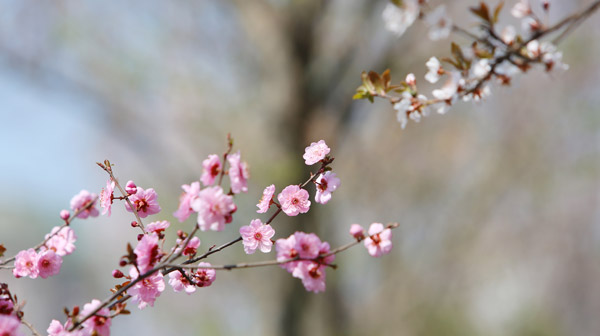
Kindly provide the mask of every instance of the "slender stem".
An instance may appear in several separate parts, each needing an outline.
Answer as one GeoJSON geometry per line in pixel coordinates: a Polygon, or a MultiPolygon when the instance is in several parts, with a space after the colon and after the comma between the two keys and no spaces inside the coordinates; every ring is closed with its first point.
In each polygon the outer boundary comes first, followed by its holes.
{"type": "Polygon", "coordinates": [[[29,328],[32,334],[36,336],[41,336],[41,334],[34,328],[32,324],[31,324],[25,320],[21,318],[21,323],[28,327],[29,328]]]}

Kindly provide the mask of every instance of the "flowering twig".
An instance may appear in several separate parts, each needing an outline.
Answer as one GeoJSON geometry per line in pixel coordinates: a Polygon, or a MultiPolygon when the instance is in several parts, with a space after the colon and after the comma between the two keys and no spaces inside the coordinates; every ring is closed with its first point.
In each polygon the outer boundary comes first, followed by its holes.
{"type": "Polygon", "coordinates": [[[22,318],[21,318],[20,322],[26,326],[26,327],[30,329],[31,333],[35,336],[41,336],[41,335],[33,326],[33,325],[22,318]]]}

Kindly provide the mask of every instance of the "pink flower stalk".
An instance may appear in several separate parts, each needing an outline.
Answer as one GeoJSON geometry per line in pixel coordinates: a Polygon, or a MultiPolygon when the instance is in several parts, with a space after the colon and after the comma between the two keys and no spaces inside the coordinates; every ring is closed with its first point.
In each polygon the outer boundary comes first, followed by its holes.
{"type": "Polygon", "coordinates": [[[189,185],[182,185],[182,188],[184,191],[180,197],[180,201],[178,209],[172,214],[181,222],[184,222],[190,215],[194,211],[191,207],[191,203],[197,198],[200,191],[200,182],[194,182],[189,185]]]}
{"type": "Polygon", "coordinates": [[[301,213],[305,213],[309,210],[311,202],[309,200],[309,195],[307,191],[301,188],[297,185],[290,185],[283,189],[281,193],[277,196],[283,211],[289,216],[295,216],[301,213]]]}
{"type": "Polygon", "coordinates": [[[256,211],[258,212],[256,213],[263,213],[267,212],[272,202],[273,197],[275,190],[275,186],[272,184],[264,189],[263,194],[257,206],[260,209],[256,211]]]}
{"type": "Polygon", "coordinates": [[[203,171],[200,180],[204,186],[208,186],[213,184],[216,178],[221,172],[222,166],[218,155],[214,154],[210,154],[208,158],[204,160],[202,164],[203,166],[203,171]]]}
{"type": "Polygon", "coordinates": [[[47,277],[59,274],[63,259],[52,250],[46,250],[38,254],[37,261],[37,267],[39,274],[39,276],[45,279],[47,277]]]}
{"type": "MultiPolygon", "coordinates": [[[[127,293],[132,296],[132,302],[137,303],[139,309],[143,309],[148,306],[153,307],[155,300],[165,289],[165,284],[162,273],[157,272],[136,283],[134,286],[127,290],[127,293]]],[[[135,267],[132,267],[129,272],[132,279],[136,279],[139,275],[135,267]]]]}
{"type": "Polygon", "coordinates": [[[217,186],[204,188],[198,196],[191,204],[192,209],[198,213],[198,217],[197,221],[199,226],[202,231],[210,230],[217,231],[222,231],[224,228],[226,223],[230,223],[232,220],[232,215],[237,209],[232,196],[224,194],[223,189],[219,186],[217,186]]]}
{"type": "Polygon", "coordinates": [[[355,238],[360,241],[360,240],[364,239],[364,230],[362,226],[358,224],[352,224],[350,228],[349,233],[355,238]]]}
{"type": "Polygon", "coordinates": [[[75,195],[70,202],[71,209],[75,212],[79,211],[87,206],[91,203],[92,205],[87,208],[77,215],[78,218],[85,219],[90,216],[94,217],[98,216],[99,212],[95,207],[94,203],[97,197],[97,195],[93,193],[90,193],[86,190],[81,190],[79,194],[75,195]]]}
{"type": "Polygon", "coordinates": [[[66,220],[64,221],[68,220],[70,216],[70,212],[68,210],[64,209],[60,211],[60,215],[61,219],[66,220]]]}
{"type": "Polygon", "coordinates": [[[312,165],[324,159],[329,152],[330,152],[330,148],[326,144],[324,140],[320,140],[318,143],[312,142],[311,145],[305,148],[305,153],[303,156],[306,165],[312,165]]]}
{"type": "Polygon", "coordinates": [[[102,214],[103,215],[107,213],[109,217],[111,214],[111,207],[113,202],[114,194],[113,196],[114,191],[115,183],[111,178],[107,182],[107,186],[101,190],[100,197],[100,205],[103,209],[102,214]]]}
{"type": "MultiPolygon", "coordinates": [[[[292,259],[298,257],[298,252],[296,249],[296,235],[291,235],[286,239],[278,239],[275,244],[276,249],[277,253],[277,261],[282,262],[283,260],[292,259]]],[[[285,269],[291,274],[296,267],[299,261],[293,261],[285,263],[280,266],[285,269]]]]}
{"type": "Polygon", "coordinates": [[[134,250],[137,257],[137,265],[140,271],[140,272],[144,273],[152,268],[159,260],[163,255],[163,254],[158,245],[159,237],[155,234],[150,234],[148,235],[144,235],[134,250]]]}
{"type": "Polygon", "coordinates": [[[16,316],[12,315],[0,315],[0,335],[5,336],[21,336],[24,334],[19,331],[20,321],[16,316]]]}
{"type": "Polygon", "coordinates": [[[315,293],[321,292],[325,291],[326,285],[325,286],[326,275],[326,271],[325,273],[326,266],[315,262],[309,261],[304,261],[299,263],[298,267],[293,271],[293,276],[301,279],[304,286],[307,291],[311,291],[315,293]]]}
{"type": "Polygon", "coordinates": [[[34,249],[30,248],[30,249],[21,251],[16,255],[14,264],[13,275],[17,278],[28,276],[33,279],[37,278],[39,272],[37,264],[37,254],[34,249]]]}
{"type": "Polygon", "coordinates": [[[364,245],[367,249],[369,254],[374,257],[379,257],[383,255],[388,254],[391,250],[393,245],[391,240],[392,236],[391,229],[385,228],[383,224],[379,223],[372,223],[369,228],[368,232],[369,236],[364,241],[364,245]]]}
{"type": "Polygon", "coordinates": [[[53,250],[56,254],[62,257],[70,254],[76,249],[74,244],[77,238],[73,230],[69,226],[61,227],[55,226],[50,233],[45,236],[47,240],[45,244],[42,248],[43,249],[53,250]]]}
{"type": "MultiPolygon", "coordinates": [[[[193,277],[198,287],[207,287],[211,285],[215,281],[216,277],[216,272],[214,269],[206,268],[200,268],[194,273],[193,277]]],[[[211,266],[211,264],[207,262],[200,262],[197,266],[211,266]]]]}
{"type": "Polygon", "coordinates": [[[316,184],[316,188],[315,201],[322,204],[326,204],[332,197],[331,193],[339,187],[340,183],[340,179],[336,177],[336,174],[331,172],[332,171],[328,171],[321,175],[315,180],[316,184]]]}
{"type": "MultiPolygon", "coordinates": [[[[110,336],[110,330],[111,322],[110,313],[109,309],[105,307],[99,310],[95,315],[83,322],[83,334],[87,335],[91,335],[95,332],[100,336],[110,336]]],[[[83,309],[78,316],[80,319],[86,316],[97,308],[101,305],[101,301],[95,299],[90,303],[88,303],[83,306],[83,309]]]]}
{"type": "Polygon", "coordinates": [[[162,233],[170,226],[170,222],[165,220],[161,221],[158,221],[152,222],[146,226],[146,230],[149,234],[153,232],[160,235],[162,233]]]}
{"type": "Polygon", "coordinates": [[[241,160],[241,155],[239,151],[238,152],[230,155],[229,154],[228,161],[230,165],[229,174],[231,184],[231,188],[232,192],[236,194],[242,192],[248,192],[247,181],[250,177],[249,172],[249,168],[247,163],[241,160]]]}
{"type": "Polygon", "coordinates": [[[179,292],[184,291],[188,294],[190,294],[196,291],[196,287],[192,284],[178,271],[174,271],[174,272],[169,273],[169,279],[170,277],[169,283],[172,287],[175,292],[179,292]]]}
{"type": "Polygon", "coordinates": [[[137,187],[135,183],[133,181],[129,180],[126,184],[126,185],[125,189],[128,194],[129,195],[136,194],[137,192],[137,187]]]}
{"type": "Polygon", "coordinates": [[[247,226],[242,226],[239,231],[243,239],[244,251],[248,254],[252,254],[256,251],[257,247],[261,252],[266,253],[270,252],[273,244],[271,240],[275,233],[274,229],[268,224],[264,225],[260,219],[255,219],[247,226]]]}
{"type": "MultiPolygon", "coordinates": [[[[145,218],[149,215],[155,214],[160,212],[161,210],[157,200],[157,194],[152,187],[146,190],[140,187],[137,187],[137,192],[134,194],[129,196],[129,199],[136,208],[138,214],[141,218],[145,218]]],[[[124,203],[128,212],[133,212],[131,208],[128,203],[124,203]]]]}

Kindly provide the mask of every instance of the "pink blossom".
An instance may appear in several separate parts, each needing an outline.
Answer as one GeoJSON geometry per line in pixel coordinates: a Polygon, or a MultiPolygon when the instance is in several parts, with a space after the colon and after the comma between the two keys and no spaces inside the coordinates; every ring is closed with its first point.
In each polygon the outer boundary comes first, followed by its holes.
{"type": "Polygon", "coordinates": [[[175,292],[179,292],[184,291],[188,294],[190,294],[196,291],[196,287],[192,284],[178,271],[174,271],[174,272],[169,273],[169,279],[170,277],[169,283],[172,287],[175,292]]]}
{"type": "Polygon", "coordinates": [[[243,239],[244,250],[248,254],[253,254],[258,247],[264,254],[270,252],[273,244],[271,240],[275,233],[274,229],[268,224],[264,225],[263,224],[260,219],[255,219],[247,226],[242,226],[239,231],[243,239]]]}
{"type": "MultiPolygon", "coordinates": [[[[165,284],[162,273],[157,272],[136,283],[134,286],[127,290],[127,293],[132,296],[132,302],[137,303],[139,309],[143,309],[148,306],[153,307],[155,300],[165,288],[165,284]]],[[[136,279],[139,275],[135,267],[132,267],[129,272],[132,279],[136,279]]]]}
{"type": "Polygon", "coordinates": [[[38,254],[37,261],[37,267],[39,272],[39,276],[45,279],[45,278],[59,274],[62,263],[62,258],[52,250],[46,250],[38,254]]]}
{"type": "Polygon", "coordinates": [[[393,245],[391,240],[392,236],[391,229],[385,228],[383,224],[379,223],[374,223],[370,225],[368,232],[369,236],[364,241],[364,245],[367,249],[369,254],[374,257],[379,257],[383,255],[388,254],[391,250],[393,245]]]}
{"type": "Polygon", "coordinates": [[[13,275],[18,278],[28,276],[33,279],[38,277],[39,272],[37,262],[37,254],[34,249],[30,248],[30,249],[21,251],[16,255],[14,264],[13,275]]]}
{"type": "Polygon", "coordinates": [[[14,306],[13,302],[9,296],[8,294],[4,294],[0,295],[0,315],[7,315],[12,314],[14,310],[14,306]]]}
{"type": "Polygon", "coordinates": [[[111,206],[113,202],[113,195],[115,184],[115,182],[111,179],[107,180],[107,184],[106,188],[103,188],[100,194],[100,205],[103,209],[102,214],[103,215],[107,213],[109,217],[111,214],[111,206]]]}
{"type": "Polygon", "coordinates": [[[311,259],[315,258],[319,255],[319,251],[321,246],[321,241],[317,235],[313,233],[296,232],[294,233],[295,239],[295,249],[298,253],[299,257],[303,259],[311,259]]]}
{"type": "Polygon", "coordinates": [[[64,221],[68,220],[70,216],[70,212],[68,210],[64,209],[60,211],[60,215],[61,219],[66,220],[64,221]]]}
{"type": "Polygon", "coordinates": [[[322,204],[326,204],[331,198],[331,193],[339,187],[340,183],[340,179],[336,177],[336,174],[331,172],[332,171],[328,171],[316,178],[316,188],[315,201],[322,204]]]}
{"type": "Polygon", "coordinates": [[[78,330],[70,332],[68,330],[72,325],[72,323],[70,319],[64,324],[66,325],[62,325],[59,321],[55,320],[52,320],[47,330],[49,336],[85,336],[84,331],[82,330],[78,330]]]}
{"type": "Polygon", "coordinates": [[[16,316],[12,315],[0,315],[0,335],[5,336],[21,336],[24,334],[19,331],[20,321],[16,316]]]}
{"type": "Polygon", "coordinates": [[[198,197],[192,201],[191,206],[194,211],[198,212],[198,217],[197,221],[202,231],[210,230],[217,231],[222,231],[226,223],[230,223],[232,220],[232,215],[237,209],[232,196],[224,194],[223,189],[219,186],[215,186],[213,187],[208,187],[199,192],[198,197]]]}
{"type": "Polygon", "coordinates": [[[162,233],[170,226],[170,222],[165,220],[161,221],[157,221],[149,223],[146,227],[146,231],[150,233],[153,232],[157,234],[161,234],[162,233]]]}
{"type": "MultiPolygon", "coordinates": [[[[277,254],[277,261],[281,262],[288,259],[293,259],[298,257],[298,252],[296,249],[296,239],[295,235],[291,235],[286,239],[278,239],[275,243],[277,254]]],[[[291,261],[280,265],[290,273],[292,273],[299,261],[291,261]]]]}
{"type": "MultiPolygon", "coordinates": [[[[83,333],[87,335],[91,335],[95,332],[100,336],[110,336],[110,330],[111,322],[110,313],[109,309],[105,307],[99,310],[95,315],[83,322],[83,333]]],[[[83,306],[83,310],[80,312],[79,317],[80,319],[86,316],[96,309],[102,304],[100,300],[95,299],[90,303],[88,303],[83,306]]]]}
{"type": "Polygon", "coordinates": [[[135,183],[133,181],[129,180],[126,184],[126,185],[125,189],[128,194],[129,195],[136,194],[137,192],[137,187],[135,183]]]}
{"type": "Polygon", "coordinates": [[[203,161],[203,171],[200,180],[204,185],[204,186],[208,186],[213,184],[216,178],[221,172],[222,166],[218,155],[214,154],[210,154],[208,158],[203,161]]]}
{"type": "Polygon", "coordinates": [[[179,208],[173,214],[180,222],[184,222],[190,215],[193,211],[191,207],[191,203],[197,198],[200,191],[200,182],[194,182],[189,185],[182,185],[182,188],[184,191],[180,197],[179,208]]]}
{"type": "Polygon", "coordinates": [[[134,250],[137,257],[137,264],[140,272],[144,273],[152,268],[156,263],[161,258],[163,254],[158,245],[158,236],[155,234],[149,234],[143,236],[134,250]]]}
{"type": "Polygon", "coordinates": [[[201,241],[198,237],[194,236],[189,241],[187,245],[184,249],[182,254],[186,256],[195,255],[197,251],[197,248],[201,245],[201,241]]]}
{"type": "Polygon", "coordinates": [[[232,192],[236,194],[242,192],[248,192],[247,183],[248,178],[249,180],[249,174],[248,163],[241,161],[241,155],[239,151],[233,154],[229,155],[228,159],[229,165],[230,163],[229,175],[231,183],[231,188],[232,192]]]}
{"type": "MultiPolygon", "coordinates": [[[[145,218],[149,215],[155,214],[160,212],[161,210],[157,200],[157,194],[152,187],[146,190],[140,187],[137,187],[137,192],[129,197],[130,202],[135,206],[138,214],[141,218],[145,218]]],[[[131,208],[128,203],[124,203],[128,212],[133,212],[131,208]]]]}
{"type": "MultiPolygon", "coordinates": [[[[193,277],[198,287],[207,287],[211,285],[215,281],[216,277],[216,270],[209,268],[200,268],[194,273],[193,277]]],[[[197,265],[203,267],[211,266],[211,264],[207,262],[201,262],[197,265]]]]}
{"type": "Polygon", "coordinates": [[[316,262],[308,261],[302,261],[298,266],[293,272],[293,276],[301,279],[304,286],[307,291],[311,291],[315,293],[321,292],[325,291],[326,270],[326,266],[316,262]]]}
{"type": "Polygon", "coordinates": [[[360,240],[364,239],[364,230],[362,226],[358,224],[352,224],[349,231],[351,235],[355,238],[360,241],[360,240]]]}
{"type": "Polygon", "coordinates": [[[328,265],[332,264],[335,259],[335,254],[333,254],[325,257],[323,256],[329,253],[330,253],[330,246],[328,242],[322,242],[319,249],[319,257],[316,259],[319,263],[324,265],[328,265]]]}
{"type": "Polygon", "coordinates": [[[259,202],[257,205],[258,208],[257,213],[263,213],[267,212],[271,204],[275,190],[275,186],[272,184],[264,189],[263,194],[259,202]]]}
{"type": "Polygon", "coordinates": [[[330,148],[326,144],[324,140],[320,140],[318,143],[312,142],[311,145],[305,148],[305,153],[303,156],[306,165],[312,165],[320,161],[325,158],[328,153],[330,152],[330,148]]]}
{"type": "Polygon", "coordinates": [[[295,216],[301,213],[306,213],[309,209],[311,202],[307,199],[309,199],[309,195],[307,191],[301,188],[297,185],[290,185],[283,189],[283,191],[277,196],[283,211],[289,216],[295,216]]]}
{"type": "Polygon", "coordinates": [[[94,203],[96,202],[97,195],[93,193],[90,193],[86,190],[81,190],[79,194],[75,195],[70,202],[71,209],[76,212],[84,208],[87,208],[80,212],[77,216],[78,218],[85,219],[90,216],[94,217],[98,216],[99,212],[95,207],[94,203]],[[91,206],[87,207],[91,202],[91,206]]]}
{"type": "Polygon", "coordinates": [[[61,227],[55,226],[50,233],[45,236],[47,240],[45,244],[41,249],[46,249],[53,250],[57,255],[61,256],[65,256],[70,254],[76,249],[74,244],[77,238],[73,230],[69,226],[61,227]]]}

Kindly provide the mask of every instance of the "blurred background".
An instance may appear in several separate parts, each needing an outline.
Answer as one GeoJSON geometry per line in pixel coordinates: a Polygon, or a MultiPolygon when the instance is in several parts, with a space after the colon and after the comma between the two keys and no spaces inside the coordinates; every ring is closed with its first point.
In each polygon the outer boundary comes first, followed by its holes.
{"type": "MultiPolygon", "coordinates": [[[[400,39],[385,30],[381,16],[386,0],[334,0],[62,1],[3,0],[0,5],[0,236],[10,255],[36,244],[60,221],[59,213],[82,188],[99,194],[108,177],[94,162],[110,159],[120,181],[134,180],[138,186],[157,189],[162,212],[145,220],[171,220],[170,239],[177,229],[189,230],[196,218],[180,223],[173,217],[182,185],[198,179],[206,155],[224,152],[227,133],[231,133],[251,172],[249,192],[236,198],[239,211],[223,233],[201,233],[202,251],[236,237],[239,227],[259,217],[255,208],[264,187],[274,182],[278,191],[309,176],[301,155],[309,143],[323,138],[332,147],[333,167],[343,183],[327,206],[314,204],[309,214],[275,220],[278,239],[298,230],[316,232],[335,247],[351,240],[347,232],[351,223],[398,222],[392,254],[374,260],[359,246],[337,257],[338,269],[327,273],[327,292],[320,294],[306,293],[300,281],[279,268],[218,272],[216,283],[191,295],[173,293],[169,285],[152,307],[113,320],[112,335],[596,335],[600,334],[600,153],[600,13],[585,22],[559,46],[571,70],[547,74],[536,68],[507,87],[493,87],[493,95],[481,104],[458,104],[445,116],[434,115],[402,131],[388,102],[351,101],[362,70],[391,70],[396,83],[413,71],[426,94],[431,89],[423,79],[428,57],[449,55],[449,41],[429,42],[422,22],[416,22],[400,39]]],[[[106,298],[116,281],[110,276],[128,242],[134,242],[138,232],[129,226],[132,216],[116,204],[112,216],[76,221],[73,226],[78,237],[76,253],[65,258],[60,275],[45,280],[15,279],[5,270],[0,277],[25,302],[25,317],[44,333],[51,319],[64,321],[63,308],[106,298]]],[[[239,245],[208,260],[213,264],[272,259],[275,254],[246,256],[239,245]]],[[[465,9],[479,1],[452,1],[449,9],[455,21],[469,28],[475,22],[465,9]]],[[[552,1],[551,22],[582,8],[591,1],[552,1]]],[[[501,21],[518,25],[505,9],[501,21]]],[[[458,35],[452,37],[457,43],[468,43],[458,35]]]]}

